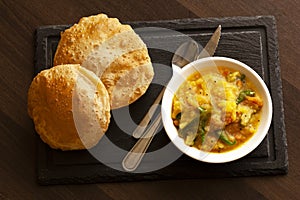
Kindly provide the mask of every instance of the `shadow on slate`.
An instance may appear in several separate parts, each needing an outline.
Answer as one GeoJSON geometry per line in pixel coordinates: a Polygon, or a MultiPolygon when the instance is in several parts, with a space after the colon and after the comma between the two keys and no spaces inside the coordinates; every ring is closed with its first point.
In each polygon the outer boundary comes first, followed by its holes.
{"type": "MultiPolygon", "coordinates": [[[[246,176],[286,174],[288,170],[287,147],[283,111],[281,76],[278,57],[277,36],[275,18],[271,16],[259,16],[253,17],[214,18],[202,19],[186,19],[165,21],[127,22],[135,28],[144,27],[160,27],[178,31],[191,37],[203,46],[206,44],[216,27],[220,24],[222,25],[222,36],[215,55],[230,57],[241,61],[252,67],[265,81],[271,93],[274,112],[271,126],[266,138],[256,149],[244,158],[224,164],[210,164],[197,161],[183,155],[169,166],[153,172],[143,173],[131,173],[123,172],[110,168],[98,161],[87,150],[65,152],[51,149],[38,138],[37,143],[38,158],[37,163],[37,175],[38,183],[42,185],[65,184],[128,181],[192,178],[246,176]]],[[[137,141],[128,134],[133,131],[134,127],[122,129],[128,123],[138,123],[142,118],[162,88],[170,78],[172,74],[170,63],[173,53],[165,50],[150,48],[149,53],[154,64],[155,74],[154,80],[156,84],[152,84],[144,96],[134,103],[125,111],[121,109],[114,111],[109,128],[106,135],[111,142],[123,150],[129,150],[137,141]],[[130,118],[116,121],[115,117],[120,112],[127,112],[130,118]]],[[[39,27],[36,32],[35,74],[46,68],[50,68],[60,36],[60,32],[66,29],[70,25],[51,26],[39,27]]],[[[156,32],[148,32],[139,31],[140,36],[147,43],[159,42],[163,45],[168,45],[175,48],[183,42],[182,38],[177,35],[162,35],[158,37],[156,32]]],[[[154,139],[148,151],[154,151],[161,148],[170,142],[163,128],[154,139]]],[[[146,157],[142,162],[148,162],[151,166],[151,160],[146,157]]]]}

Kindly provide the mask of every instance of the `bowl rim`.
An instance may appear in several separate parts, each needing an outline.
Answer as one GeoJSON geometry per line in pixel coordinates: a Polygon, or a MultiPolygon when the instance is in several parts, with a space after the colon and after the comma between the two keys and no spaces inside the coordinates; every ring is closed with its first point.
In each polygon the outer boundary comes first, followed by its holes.
{"type": "Polygon", "coordinates": [[[273,113],[272,105],[272,101],[270,93],[265,83],[262,79],[252,68],[238,60],[232,58],[226,57],[209,57],[205,58],[199,59],[190,63],[180,70],[173,70],[174,74],[167,86],[165,92],[163,96],[161,109],[162,117],[163,124],[166,132],[169,138],[178,149],[183,153],[197,160],[210,163],[223,163],[232,161],[236,160],[245,156],[254,150],[263,140],[266,136],[270,127],[273,113]],[[263,109],[268,113],[264,113],[265,120],[260,122],[258,130],[252,137],[239,147],[233,150],[227,152],[221,153],[210,153],[202,151],[194,147],[190,147],[185,144],[184,143],[183,139],[178,136],[177,130],[173,124],[171,117],[172,102],[174,94],[185,79],[188,76],[195,72],[200,68],[207,68],[209,67],[201,67],[201,66],[212,62],[214,63],[219,62],[229,63],[238,67],[250,74],[258,83],[254,83],[259,86],[262,90],[264,94],[260,95],[264,97],[264,104],[263,109]],[[260,134],[256,133],[260,130],[260,134]]]}

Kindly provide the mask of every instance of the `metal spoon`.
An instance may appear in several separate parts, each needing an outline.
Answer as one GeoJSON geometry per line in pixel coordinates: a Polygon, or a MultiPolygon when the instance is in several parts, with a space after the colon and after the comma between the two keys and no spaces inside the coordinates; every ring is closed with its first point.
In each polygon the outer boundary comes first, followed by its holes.
{"type": "MultiPolygon", "coordinates": [[[[147,113],[139,125],[132,134],[136,138],[140,138],[138,141],[128,153],[123,160],[122,164],[123,168],[127,171],[133,171],[137,168],[141,161],[152,140],[154,135],[161,126],[161,113],[158,114],[153,122],[149,128],[144,132],[147,126],[155,112],[158,106],[158,105],[162,98],[165,88],[160,92],[160,93],[147,113]]],[[[176,68],[182,68],[187,64],[195,60],[199,54],[199,48],[198,43],[192,40],[186,42],[179,46],[177,50],[176,50],[172,59],[172,68],[174,72],[176,68]]]]}

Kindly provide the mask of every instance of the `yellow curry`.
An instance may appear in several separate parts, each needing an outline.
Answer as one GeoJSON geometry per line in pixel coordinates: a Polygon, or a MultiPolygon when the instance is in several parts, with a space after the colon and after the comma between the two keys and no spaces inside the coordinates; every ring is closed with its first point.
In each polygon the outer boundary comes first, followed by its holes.
{"type": "Polygon", "coordinates": [[[247,141],[257,130],[260,120],[260,111],[263,105],[263,101],[257,93],[253,84],[248,80],[246,76],[238,71],[235,71],[225,67],[218,67],[219,72],[201,73],[197,72],[188,77],[186,81],[177,90],[173,99],[172,112],[173,123],[177,127],[179,136],[184,139],[185,144],[206,151],[220,153],[228,151],[238,147],[247,141]]]}

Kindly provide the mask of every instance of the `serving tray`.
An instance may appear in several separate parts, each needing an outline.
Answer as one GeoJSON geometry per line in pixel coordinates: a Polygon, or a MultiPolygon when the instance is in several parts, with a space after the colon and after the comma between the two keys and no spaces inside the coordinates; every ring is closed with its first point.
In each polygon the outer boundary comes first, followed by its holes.
{"type": "MultiPolygon", "coordinates": [[[[105,139],[94,148],[104,153],[109,153],[111,159],[106,160],[104,164],[98,160],[87,150],[65,152],[51,149],[38,138],[37,143],[37,179],[39,184],[44,185],[128,181],[171,179],[183,179],[211,177],[222,177],[264,175],[286,174],[288,169],[287,146],[283,110],[282,93],[282,88],[278,55],[277,38],[275,18],[271,16],[216,18],[200,19],[185,19],[166,21],[128,22],[142,38],[149,48],[149,53],[154,65],[155,75],[154,80],[144,96],[130,106],[128,110],[120,109],[113,112],[116,113],[128,112],[131,120],[125,118],[121,121],[113,115],[105,139]],[[204,46],[207,42],[215,29],[220,23],[222,27],[222,36],[215,55],[230,57],[241,61],[252,67],[264,80],[270,91],[273,102],[273,118],[268,134],[261,144],[252,152],[242,159],[223,164],[211,164],[198,161],[183,155],[169,165],[157,170],[146,172],[142,170],[135,174],[117,170],[121,165],[120,160],[125,153],[116,155],[110,151],[108,143],[113,144],[126,152],[133,146],[136,140],[127,133],[134,129],[123,130],[127,123],[133,122],[137,124],[142,118],[164,85],[172,75],[170,63],[174,50],[189,36],[204,46]]],[[[71,26],[65,25],[39,27],[36,32],[35,75],[42,70],[52,67],[52,62],[61,32],[71,26]]],[[[158,132],[149,148],[149,152],[154,152],[167,145],[171,146],[172,152],[177,155],[179,151],[171,143],[163,129],[158,132]]],[[[146,169],[159,161],[159,154],[155,157],[146,155],[142,162],[142,168],[146,169]]]]}

